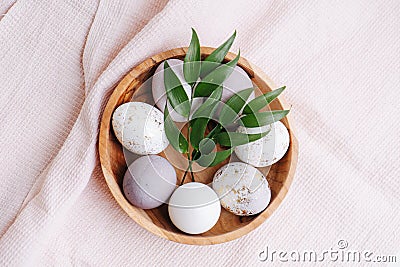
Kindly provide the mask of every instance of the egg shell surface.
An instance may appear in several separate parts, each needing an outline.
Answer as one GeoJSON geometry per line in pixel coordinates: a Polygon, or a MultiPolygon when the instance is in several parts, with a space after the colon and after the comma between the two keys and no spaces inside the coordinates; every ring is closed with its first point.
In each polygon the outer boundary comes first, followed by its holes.
{"type": "MultiPolygon", "coordinates": [[[[234,70],[233,71],[229,77],[223,82],[223,91],[221,99],[222,102],[226,102],[230,97],[239,92],[246,89],[253,87],[253,84],[250,78],[246,72],[239,66],[235,66],[234,70]]],[[[253,91],[252,93],[249,97],[248,101],[252,100],[255,96],[253,91]]]]}
{"type": "Polygon", "coordinates": [[[208,186],[204,184],[196,182],[190,182],[192,183],[187,183],[177,188],[172,195],[169,202],[168,210],[170,218],[174,225],[183,232],[191,234],[198,234],[206,232],[216,224],[219,218],[221,210],[220,202],[216,193],[208,186]]]}
{"type": "Polygon", "coordinates": [[[272,124],[263,127],[251,128],[246,128],[242,126],[239,126],[236,131],[240,133],[254,134],[262,132],[270,128],[270,132],[262,138],[250,143],[238,146],[235,148],[235,152],[238,158],[242,161],[252,165],[256,167],[264,167],[269,166],[279,161],[286,153],[289,147],[290,141],[289,133],[287,129],[283,123],[279,121],[272,124]]]}
{"type": "Polygon", "coordinates": [[[150,209],[155,208],[163,204],[168,202],[169,198],[175,189],[176,187],[176,173],[174,167],[164,158],[156,155],[142,156],[136,160],[128,167],[123,180],[123,190],[126,197],[132,205],[144,209],[150,209]]]}
{"type": "Polygon", "coordinates": [[[153,154],[157,154],[163,151],[168,146],[169,142],[165,134],[163,113],[156,108],[146,103],[140,102],[129,102],[119,106],[113,113],[112,122],[113,129],[116,136],[120,143],[127,149],[132,152],[140,155],[153,154]]]}
{"type": "MultiPolygon", "coordinates": [[[[223,83],[223,90],[221,98],[221,102],[218,106],[215,115],[216,113],[217,121],[221,110],[224,105],[229,98],[241,91],[249,88],[253,87],[253,84],[247,73],[240,67],[236,66],[231,74],[223,83]]],[[[254,99],[255,95],[254,90],[248,98],[246,102],[247,103],[254,99]]],[[[230,131],[234,131],[236,129],[232,127],[226,128],[230,131]]]]}
{"type": "Polygon", "coordinates": [[[242,162],[233,162],[225,165],[216,172],[213,179],[212,187],[219,197],[223,207],[230,212],[236,215],[243,216],[255,215],[263,211],[268,205],[271,199],[271,191],[267,180],[263,174],[257,169],[252,166],[242,162]]]}

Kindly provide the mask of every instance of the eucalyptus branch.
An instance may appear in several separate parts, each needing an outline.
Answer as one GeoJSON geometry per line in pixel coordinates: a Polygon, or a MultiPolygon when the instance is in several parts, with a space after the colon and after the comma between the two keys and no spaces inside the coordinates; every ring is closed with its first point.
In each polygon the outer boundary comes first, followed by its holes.
{"type": "Polygon", "coordinates": [[[222,162],[230,156],[234,147],[255,141],[265,136],[269,130],[255,134],[249,134],[237,132],[232,132],[226,129],[226,125],[241,125],[247,128],[260,127],[268,125],[283,118],[288,114],[289,110],[276,110],[265,112],[258,112],[270,103],[284,91],[285,87],[279,88],[248,101],[249,97],[254,92],[254,88],[248,88],[237,92],[226,101],[219,112],[217,120],[218,124],[206,135],[206,130],[210,120],[215,118],[214,114],[221,100],[224,82],[232,73],[240,58],[240,51],[234,59],[226,63],[222,64],[236,36],[236,32],[201,62],[201,57],[199,40],[196,32],[192,29],[192,38],[184,60],[183,71],[185,81],[183,83],[166,62],[164,66],[164,82],[167,95],[167,101],[174,111],[187,118],[187,135],[185,136],[170,117],[167,104],[164,113],[164,126],[167,138],[174,149],[183,154],[187,154],[188,166],[182,178],[181,184],[183,184],[189,171],[194,182],[193,163],[195,162],[204,167],[214,166],[222,162]],[[192,112],[192,107],[195,97],[206,97],[206,99],[197,109],[192,112]],[[191,91],[189,96],[184,89],[189,84],[191,91]],[[217,144],[226,150],[215,151],[217,144]]]}
{"type": "Polygon", "coordinates": [[[189,170],[189,165],[185,172],[182,178],[181,184],[179,185],[183,185],[184,182],[186,177],[189,170]]]}

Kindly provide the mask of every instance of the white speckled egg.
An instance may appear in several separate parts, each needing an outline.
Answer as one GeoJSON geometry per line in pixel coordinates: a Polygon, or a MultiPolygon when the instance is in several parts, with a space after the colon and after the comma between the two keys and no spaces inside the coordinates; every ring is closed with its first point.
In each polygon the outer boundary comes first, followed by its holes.
{"type": "Polygon", "coordinates": [[[213,180],[212,187],[219,197],[222,205],[225,209],[237,215],[246,216],[257,214],[263,211],[269,204],[271,197],[271,192],[266,178],[260,171],[252,166],[242,162],[232,162],[221,167],[215,174],[213,180]]]}
{"type": "Polygon", "coordinates": [[[163,114],[156,108],[146,103],[140,102],[128,102],[120,106],[114,111],[112,119],[112,124],[114,132],[118,140],[125,148],[132,152],[140,155],[153,154],[157,154],[163,151],[167,147],[169,143],[164,130],[164,125],[163,114]]]}
{"type": "MultiPolygon", "coordinates": [[[[157,68],[152,78],[152,90],[153,98],[157,106],[160,110],[164,112],[165,105],[167,100],[167,97],[164,82],[164,62],[162,62],[157,68]]],[[[179,79],[187,95],[189,100],[191,99],[191,87],[185,80],[183,72],[183,61],[178,59],[168,59],[167,61],[169,65],[179,79]]],[[[168,108],[172,119],[177,122],[184,122],[188,120],[178,113],[168,104],[168,108]]],[[[198,106],[202,104],[203,99],[199,98],[194,98],[192,105],[192,111],[198,108],[198,106]]]]}
{"type": "MultiPolygon", "coordinates": [[[[253,87],[253,84],[247,73],[240,67],[236,66],[233,71],[231,75],[223,82],[223,91],[221,99],[222,102],[226,102],[229,98],[240,91],[253,87]]],[[[249,96],[248,101],[252,100],[255,96],[253,91],[252,94],[249,96]]]]}
{"type": "Polygon", "coordinates": [[[204,184],[196,182],[192,182],[183,185],[177,188],[172,195],[170,199],[168,209],[171,220],[176,227],[185,233],[196,234],[204,233],[213,227],[217,222],[219,218],[221,210],[220,202],[216,193],[208,186],[204,184]]]}
{"type": "Polygon", "coordinates": [[[123,180],[123,190],[126,197],[130,203],[137,207],[144,209],[151,209],[159,206],[164,203],[166,203],[176,187],[176,173],[174,167],[164,158],[156,155],[142,156],[136,160],[128,167],[123,180]]]}
{"type": "Polygon", "coordinates": [[[243,161],[256,167],[263,167],[272,165],[278,161],[284,156],[288,149],[290,141],[288,130],[282,122],[278,121],[272,124],[263,127],[255,128],[246,128],[242,126],[238,126],[237,132],[244,133],[252,134],[259,133],[266,130],[266,129],[270,128],[271,130],[267,135],[262,138],[258,140],[244,145],[238,146],[235,148],[235,152],[239,159],[243,161]]]}

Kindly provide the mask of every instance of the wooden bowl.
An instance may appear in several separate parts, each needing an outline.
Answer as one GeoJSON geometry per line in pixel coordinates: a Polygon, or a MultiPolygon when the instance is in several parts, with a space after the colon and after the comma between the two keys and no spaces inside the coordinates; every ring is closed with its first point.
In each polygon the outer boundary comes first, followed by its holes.
{"type": "MultiPolygon", "coordinates": [[[[159,63],[167,59],[174,58],[183,59],[188,48],[177,48],[156,55],[144,61],[131,70],[121,81],[117,86],[111,96],[104,111],[100,127],[99,150],[101,164],[105,179],[115,199],[125,212],[138,224],[154,234],[172,241],[188,244],[205,245],[223,243],[240,237],[250,232],[261,224],[278,208],[285,196],[292,182],[297,162],[298,144],[293,131],[293,125],[290,115],[281,120],[289,130],[290,136],[290,147],[285,156],[278,162],[268,168],[259,168],[266,176],[270,186],[272,194],[271,203],[263,212],[257,215],[246,217],[236,216],[223,209],[218,222],[212,229],[205,233],[197,235],[191,235],[183,233],[174,226],[169,218],[166,204],[152,210],[144,210],[131,205],[124,196],[122,189],[122,179],[127,168],[127,164],[121,144],[117,140],[112,130],[111,121],[113,111],[121,104],[131,101],[134,95],[136,101],[140,101],[152,103],[151,90],[146,90],[142,84],[152,76],[159,63]]],[[[273,83],[262,71],[242,57],[238,63],[248,74],[260,91],[264,93],[276,88],[273,83]]],[[[225,162],[217,166],[205,170],[196,174],[196,181],[207,183],[211,182],[215,171],[222,166],[225,162]]],[[[271,109],[284,109],[289,107],[280,96],[270,104],[271,109]]],[[[202,46],[201,51],[203,59],[215,49],[202,46]]],[[[230,52],[226,57],[227,61],[233,59],[236,55],[230,52]]],[[[178,180],[182,177],[183,171],[176,168],[178,180]]],[[[166,151],[174,150],[169,146],[166,151]]],[[[166,156],[163,151],[160,156],[166,156]]]]}

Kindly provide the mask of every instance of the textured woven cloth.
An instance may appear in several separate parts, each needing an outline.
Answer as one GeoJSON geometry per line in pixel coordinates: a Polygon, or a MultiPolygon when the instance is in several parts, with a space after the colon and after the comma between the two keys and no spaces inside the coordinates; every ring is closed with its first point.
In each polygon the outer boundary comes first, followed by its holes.
{"type": "Polygon", "coordinates": [[[0,5],[0,234],[0,266],[31,265],[147,265],[199,266],[212,265],[267,265],[259,260],[259,253],[266,248],[288,251],[312,249],[318,251],[334,248],[341,239],[353,250],[369,250],[382,255],[396,254],[400,247],[400,159],[399,124],[400,46],[400,2],[396,0],[378,1],[226,1],[198,1],[176,0],[167,1],[79,0],[1,0],[0,5]],[[189,45],[191,26],[197,30],[202,45],[217,46],[237,28],[238,36],[232,50],[240,48],[243,56],[260,67],[279,85],[287,85],[284,95],[292,107],[300,148],[299,160],[295,179],[284,202],[271,218],[250,234],[229,243],[202,247],[177,244],[152,235],[133,222],[115,202],[106,185],[99,166],[97,143],[100,119],[105,103],[116,84],[130,69],[148,57],[164,50],[189,45]]]}

